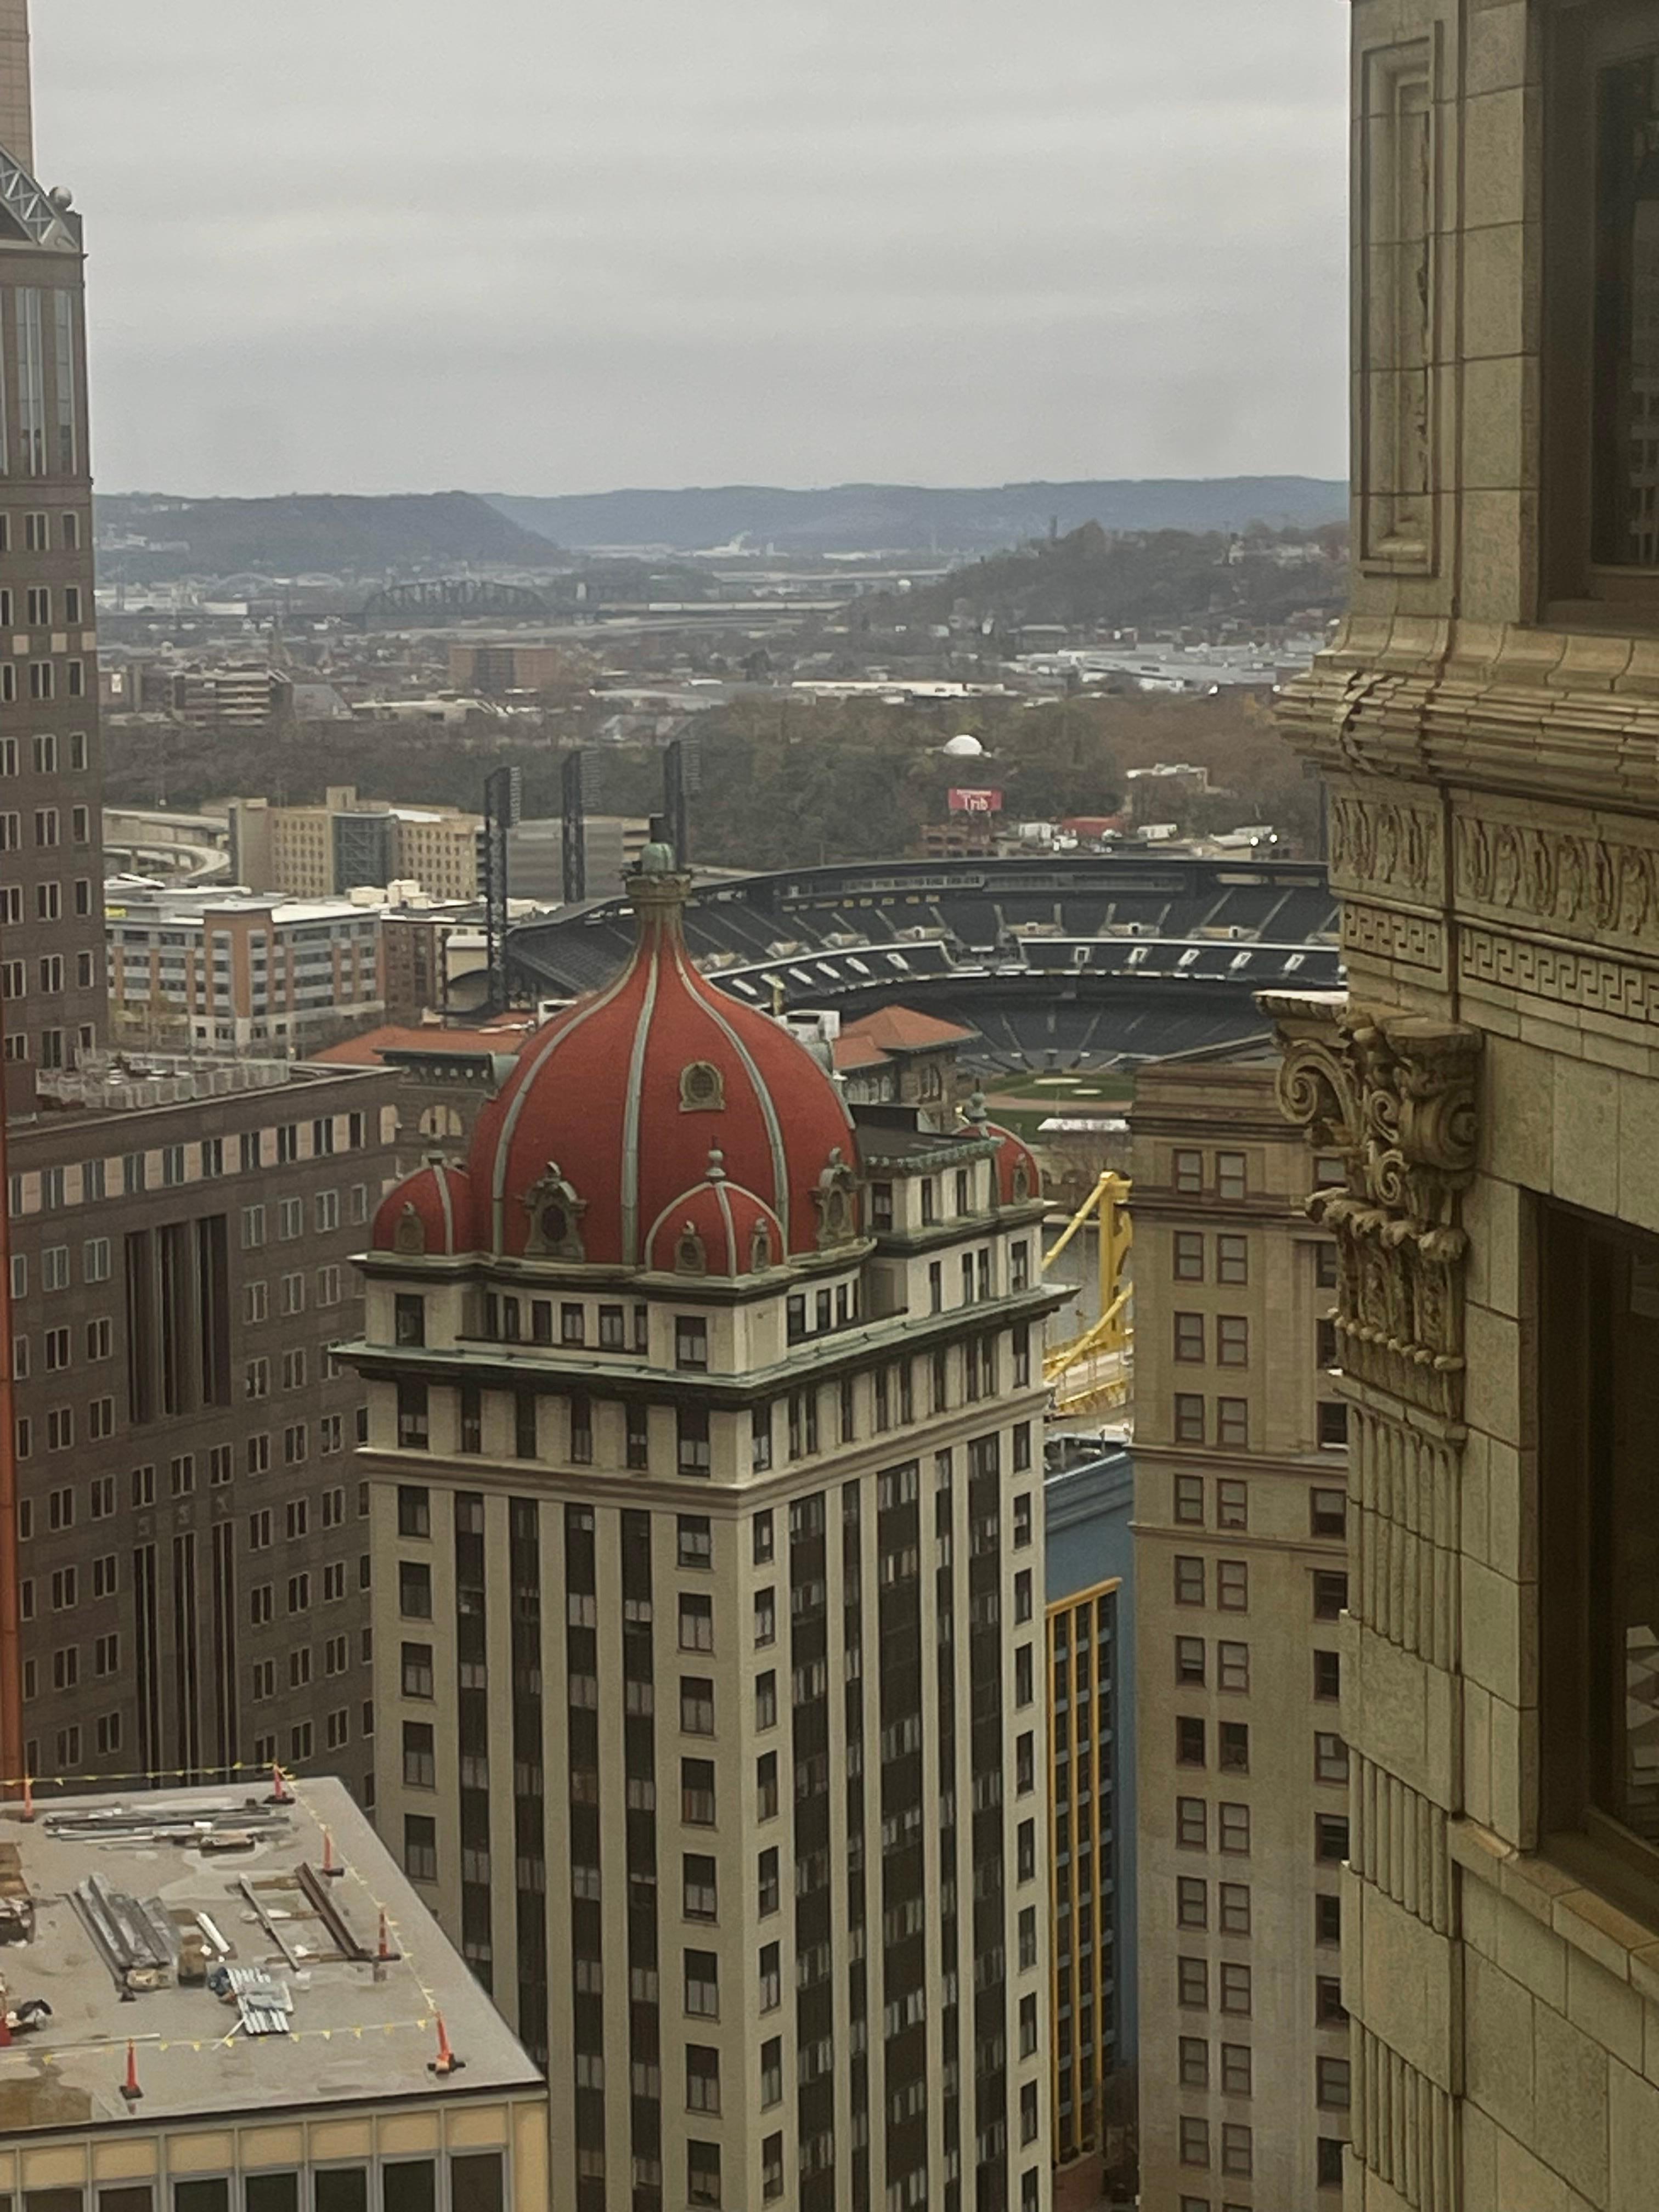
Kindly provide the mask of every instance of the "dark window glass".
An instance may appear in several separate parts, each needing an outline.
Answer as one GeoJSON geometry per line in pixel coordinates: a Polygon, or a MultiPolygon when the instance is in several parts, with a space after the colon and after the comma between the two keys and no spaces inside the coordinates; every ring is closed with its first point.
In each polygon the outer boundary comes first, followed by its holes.
{"type": "MultiPolygon", "coordinates": [[[[229,2212],[229,2180],[223,2177],[174,2181],[173,2187],[173,2212],[229,2212]]],[[[25,2194],[26,2212],[45,2212],[39,2200],[46,2195],[55,2197],[64,2192],[29,2191],[25,2194]]],[[[80,2191],[73,2192],[74,2203],[79,2207],[80,2191]]]]}
{"type": "Polygon", "coordinates": [[[368,2172],[365,2167],[349,2166],[315,2169],[313,2180],[314,2212],[368,2212],[368,2172]]]}
{"type": "Polygon", "coordinates": [[[435,2212],[436,2188],[436,2167],[431,2160],[392,2160],[381,2166],[382,2212],[435,2212]]]}
{"type": "Polygon", "coordinates": [[[503,2161],[499,2153],[453,2155],[450,2161],[450,2212],[504,2212],[503,2161]]]}
{"type": "Polygon", "coordinates": [[[1650,53],[1601,70],[1597,85],[1595,207],[1595,319],[1593,463],[1593,558],[1601,565],[1659,567],[1659,509],[1656,509],[1656,468],[1659,462],[1659,318],[1654,311],[1659,291],[1659,58],[1650,53]]]}

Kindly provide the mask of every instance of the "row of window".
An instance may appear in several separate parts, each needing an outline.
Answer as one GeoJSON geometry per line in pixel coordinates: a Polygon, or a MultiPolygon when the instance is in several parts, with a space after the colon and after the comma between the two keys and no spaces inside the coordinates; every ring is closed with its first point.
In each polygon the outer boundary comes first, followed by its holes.
{"type": "MultiPolygon", "coordinates": [[[[1245,1694],[1250,1690],[1250,1650],[1248,1643],[1218,1639],[1215,1645],[1215,1685],[1223,1692],[1245,1694]]],[[[1202,1638],[1182,1635],[1175,1638],[1175,1680],[1180,1686],[1207,1687],[1209,1679],[1206,1643],[1202,1638]]],[[[1311,1655],[1313,1668],[1312,1694],[1316,1700],[1335,1702],[1340,1698],[1340,1656],[1337,1652],[1316,1649],[1311,1655]]]]}
{"type": "MultiPolygon", "coordinates": [[[[1200,1555],[1176,1555],[1173,1561],[1175,1603],[1181,1606],[1202,1607],[1207,1604],[1207,1569],[1211,1563],[1200,1555]]],[[[1347,1576],[1340,1570],[1314,1570],[1310,1578],[1314,1619],[1333,1620],[1339,1618],[1347,1604],[1347,1576]]],[[[1249,1566],[1246,1561],[1221,1559],[1215,1561],[1215,1604],[1221,1610],[1244,1611],[1249,1609],[1249,1566]]]]}
{"type": "MultiPolygon", "coordinates": [[[[1197,1474],[1178,1474],[1174,1480],[1173,1517],[1177,1525],[1201,1527],[1206,1525],[1206,1495],[1212,1496],[1212,1525],[1222,1531],[1242,1531],[1249,1527],[1249,1485],[1244,1478],[1216,1478],[1211,1492],[1207,1478],[1197,1474]]],[[[1344,1490],[1314,1485],[1309,1492],[1310,1532],[1312,1536],[1341,1539],[1346,1534],[1346,1495],[1344,1490]]]]}
{"type": "MultiPolygon", "coordinates": [[[[174,1188],[198,1179],[215,1180],[228,1173],[226,1139],[209,1136],[195,1146],[178,1144],[121,1155],[119,1170],[123,1194],[137,1194],[152,1187],[152,1159],[161,1188],[174,1188]]],[[[68,1170],[59,1167],[40,1170],[32,1178],[19,1171],[8,1179],[8,1212],[13,1220],[33,1212],[54,1212],[76,1202],[68,1170]]],[[[238,1142],[236,1173],[259,1173],[271,1164],[262,1159],[262,1136],[275,1133],[276,1165],[292,1164],[300,1159],[297,1124],[242,1133],[238,1142]]],[[[95,1203],[110,1195],[110,1162],[100,1156],[81,1164],[77,1202],[95,1203]]],[[[245,1249],[265,1243],[266,1209],[262,1204],[242,1211],[242,1242],[245,1249]]],[[[319,1231],[338,1227],[342,1218],[341,1193],[335,1190],[317,1194],[319,1231]]],[[[368,1220],[369,1187],[358,1183],[347,1190],[343,1217],[354,1224],[368,1220]]],[[[336,1152],[332,1116],[313,1122],[313,1157],[336,1152]]],[[[355,1111],[347,1117],[349,1148],[362,1149],[367,1142],[367,1115],[355,1111]]],[[[288,1236],[304,1233],[303,1200],[295,1199],[279,1203],[301,1209],[288,1236]]]]}
{"type": "MultiPolygon", "coordinates": [[[[1244,1857],[1251,1853],[1251,1808],[1241,1802],[1223,1802],[1215,1806],[1214,1849],[1224,1855],[1244,1857]]],[[[1177,1796],[1175,1808],[1175,1837],[1178,1848],[1206,1852],[1212,1848],[1211,1807],[1204,1798],[1177,1796]]],[[[1340,1863],[1347,1857],[1348,1823],[1346,1815],[1321,1813],[1315,1815],[1315,1858],[1318,1863],[1340,1863]]]]}
{"type": "MultiPolygon", "coordinates": [[[[1249,1771],[1249,1724],[1240,1722],[1221,1722],[1217,1724],[1214,1748],[1217,1770],[1223,1773],[1246,1774],[1249,1771]]],[[[1176,1764],[1182,1766],[1206,1769],[1210,1762],[1210,1742],[1207,1723],[1201,1716],[1177,1716],[1176,1721],[1176,1764]]],[[[1333,1733],[1316,1730],[1314,1737],[1314,1775],[1316,1782],[1347,1784],[1349,1755],[1341,1737],[1333,1733]]]]}
{"type": "MultiPolygon", "coordinates": [[[[59,996],[66,988],[66,956],[58,953],[39,956],[36,962],[36,984],[41,994],[59,996]]],[[[0,996],[12,1005],[26,1000],[29,988],[27,963],[21,958],[0,962],[0,996]]],[[[100,956],[90,951],[75,955],[76,987],[83,990],[98,987],[100,956]]]]}
{"type": "MultiPolygon", "coordinates": [[[[87,687],[87,665],[78,655],[63,662],[64,680],[60,690],[57,675],[58,663],[50,658],[34,658],[23,664],[27,669],[27,696],[32,702],[45,703],[61,696],[72,700],[84,700],[89,696],[87,687]]],[[[0,660],[0,704],[15,703],[23,696],[19,687],[18,664],[15,659],[0,660]]]]}
{"type": "Polygon", "coordinates": [[[1249,1364],[1249,1323],[1246,1316],[1223,1314],[1210,1317],[1198,1312],[1179,1311],[1173,1314],[1174,1357],[1177,1363],[1206,1364],[1208,1358],[1209,1319],[1213,1318],[1215,1360],[1219,1366],[1244,1367],[1249,1364]]]}
{"type": "MultiPolygon", "coordinates": [[[[20,590],[12,586],[0,586],[0,630],[9,631],[15,629],[20,609],[24,616],[24,626],[30,629],[50,629],[53,626],[52,587],[47,585],[27,586],[20,590]]],[[[79,628],[82,620],[82,588],[76,584],[62,586],[61,621],[67,628],[79,628]]],[[[80,737],[83,757],[70,765],[85,767],[83,736],[80,737]]]]}

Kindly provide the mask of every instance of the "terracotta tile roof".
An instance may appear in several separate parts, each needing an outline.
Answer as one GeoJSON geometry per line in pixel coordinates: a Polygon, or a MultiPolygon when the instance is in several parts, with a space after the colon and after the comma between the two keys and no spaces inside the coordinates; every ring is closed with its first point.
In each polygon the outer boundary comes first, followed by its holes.
{"type": "Polygon", "coordinates": [[[964,1042],[974,1034],[971,1030],[896,1004],[884,1006],[842,1026],[840,1041],[856,1038],[884,1053],[933,1048],[964,1042]]]}
{"type": "Polygon", "coordinates": [[[463,1030],[422,1025],[383,1025],[327,1047],[307,1056],[313,1061],[348,1065],[372,1066],[380,1062],[386,1051],[428,1052],[434,1054],[514,1054],[535,1024],[527,1019],[507,1022],[489,1030],[463,1030]]]}

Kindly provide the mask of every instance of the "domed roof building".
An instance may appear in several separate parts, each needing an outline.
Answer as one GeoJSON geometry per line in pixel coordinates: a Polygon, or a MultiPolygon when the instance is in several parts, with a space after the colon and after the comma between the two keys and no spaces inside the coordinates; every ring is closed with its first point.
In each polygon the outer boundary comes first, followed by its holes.
{"type": "Polygon", "coordinates": [[[746,1274],[846,1243],[858,1234],[857,1146],[851,1119],[830,1075],[782,1024],[720,993],[695,968],[685,950],[680,920],[688,883],[657,847],[630,886],[639,922],[635,954],[611,985],[562,1012],[526,1039],[507,1081],[478,1118],[465,1170],[424,1167],[383,1202],[374,1229],[376,1249],[414,1249],[410,1218],[429,1224],[426,1251],[480,1250],[498,1258],[548,1258],[614,1268],[746,1274]]]}
{"type": "MultiPolygon", "coordinates": [[[[699,2201],[734,2203],[755,2175],[774,2174],[797,2212],[837,2212],[834,2159],[783,2152],[776,2102],[737,2034],[724,2047],[680,1997],[749,2027],[782,2007],[775,1954],[743,1902],[757,1847],[789,1953],[806,2005],[864,1976],[866,1933],[901,1892],[917,1916],[902,1970],[915,1999],[953,1983],[997,2022],[1049,2017],[1038,1948],[1019,1932],[1042,1879],[1033,1822],[1003,1807],[1005,1777],[1045,1771],[1040,1705],[1019,1711],[983,1686],[1042,1680],[1043,1320],[1059,1301],[1040,1279],[1042,1204],[1030,1153],[974,1103],[957,1119],[953,1074],[930,1103],[891,1094],[849,1112],[835,1073],[781,1023],[718,992],[691,964],[680,931],[688,878],[658,846],[631,881],[638,939],[620,975],[531,1034],[476,1122],[465,1164],[431,1159],[386,1196],[371,1225],[362,1341],[343,1349],[367,1384],[365,1569],[373,1565],[375,1811],[414,1880],[491,1980],[496,2003],[561,2091],[560,2173],[587,2158],[579,2212],[635,2212],[684,2195],[636,2186],[639,2160],[600,2160],[610,2124],[592,2055],[647,2045],[655,2057],[629,2106],[655,2172],[696,2178],[699,2201]],[[931,1820],[940,1864],[984,1881],[971,1913],[929,1911],[922,1832],[931,1820]],[[720,2095],[690,2106],[678,2087],[692,2079],[720,2095]]],[[[984,2159],[1000,2203],[1032,2203],[1048,2163],[1047,2053],[1013,2041],[973,2118],[1009,2147],[984,2159]]],[[[915,2152],[858,2073],[846,2094],[868,2144],[870,2202],[915,2201],[915,2152]]],[[[800,2140],[834,2145],[840,2092],[830,2074],[800,2086],[800,2140]]],[[[928,2108],[945,2108],[954,2056],[930,2044],[913,2061],[928,2108]]]]}

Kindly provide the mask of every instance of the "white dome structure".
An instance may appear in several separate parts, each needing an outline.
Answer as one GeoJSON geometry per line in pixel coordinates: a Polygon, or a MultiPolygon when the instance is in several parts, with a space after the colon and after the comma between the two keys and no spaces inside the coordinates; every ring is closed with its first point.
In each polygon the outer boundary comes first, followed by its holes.
{"type": "Polygon", "coordinates": [[[984,750],[983,744],[971,733],[957,734],[947,741],[942,750],[946,756],[963,758],[982,757],[984,750]]]}

